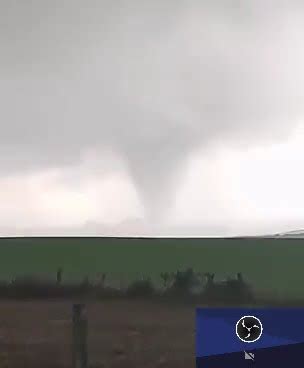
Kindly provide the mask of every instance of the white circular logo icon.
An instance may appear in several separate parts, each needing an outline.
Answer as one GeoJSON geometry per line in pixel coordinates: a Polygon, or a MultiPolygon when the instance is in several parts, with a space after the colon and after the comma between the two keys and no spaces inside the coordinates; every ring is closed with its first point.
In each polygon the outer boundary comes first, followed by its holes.
{"type": "Polygon", "coordinates": [[[243,316],[236,324],[236,334],[238,338],[242,341],[247,343],[251,343],[256,341],[260,339],[261,336],[263,331],[263,327],[261,322],[257,317],[253,316],[243,316]]]}

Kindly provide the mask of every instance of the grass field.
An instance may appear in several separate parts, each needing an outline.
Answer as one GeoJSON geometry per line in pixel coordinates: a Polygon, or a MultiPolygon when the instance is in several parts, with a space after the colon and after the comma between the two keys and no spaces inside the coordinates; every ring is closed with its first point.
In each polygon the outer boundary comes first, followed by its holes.
{"type": "Polygon", "coordinates": [[[304,240],[299,239],[241,238],[230,239],[208,238],[177,239],[163,238],[154,239],[132,238],[4,238],[0,239],[0,278],[6,280],[18,275],[31,274],[54,277],[58,266],[64,267],[64,280],[78,280],[87,275],[92,278],[101,272],[108,272],[110,278],[121,277],[130,280],[141,274],[149,275],[156,280],[161,271],[174,271],[188,267],[193,267],[196,271],[205,272],[211,271],[216,273],[218,278],[223,278],[239,271],[259,289],[272,291],[280,294],[285,297],[304,297],[304,240]]]}
{"type": "MultiPolygon", "coordinates": [[[[194,367],[195,347],[195,307],[159,305],[151,303],[135,301],[121,302],[87,303],[86,307],[88,322],[88,348],[90,368],[137,368],[141,367],[154,368],[177,368],[194,367]]],[[[72,316],[72,303],[67,301],[53,302],[17,301],[3,301],[0,305],[0,368],[71,368],[72,316]]]]}

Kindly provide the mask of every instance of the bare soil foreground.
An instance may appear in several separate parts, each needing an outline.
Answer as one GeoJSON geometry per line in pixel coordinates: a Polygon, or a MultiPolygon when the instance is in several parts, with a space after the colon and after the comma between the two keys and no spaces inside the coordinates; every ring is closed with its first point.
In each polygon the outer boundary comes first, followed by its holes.
{"type": "MultiPolygon", "coordinates": [[[[180,306],[139,301],[107,301],[96,303],[87,303],[88,335],[89,366],[93,368],[134,368],[141,367],[150,368],[154,367],[183,368],[195,366],[194,354],[195,332],[195,306],[180,306]]],[[[71,367],[72,315],[72,302],[64,301],[52,302],[28,301],[0,301],[0,368],[56,368],[71,367]]]]}

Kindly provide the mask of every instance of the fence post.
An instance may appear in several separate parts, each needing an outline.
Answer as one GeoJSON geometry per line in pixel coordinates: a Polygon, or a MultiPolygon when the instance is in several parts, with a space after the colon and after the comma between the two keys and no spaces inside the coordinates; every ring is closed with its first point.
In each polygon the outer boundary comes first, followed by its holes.
{"type": "Polygon", "coordinates": [[[87,333],[88,328],[87,319],[85,311],[85,304],[73,304],[73,335],[72,358],[72,368],[88,368],[88,361],[87,340],[87,333]]]}

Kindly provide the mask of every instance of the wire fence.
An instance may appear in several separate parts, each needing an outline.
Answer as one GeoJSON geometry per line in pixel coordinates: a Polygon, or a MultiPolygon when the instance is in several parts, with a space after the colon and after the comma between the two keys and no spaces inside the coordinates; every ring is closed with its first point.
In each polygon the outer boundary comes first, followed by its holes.
{"type": "Polygon", "coordinates": [[[32,301],[1,301],[0,306],[0,368],[138,368],[144,366],[150,368],[160,367],[177,368],[193,365],[194,351],[194,324],[193,308],[183,308],[160,305],[142,301],[120,301],[88,302],[84,304],[80,301],[32,301]]]}

